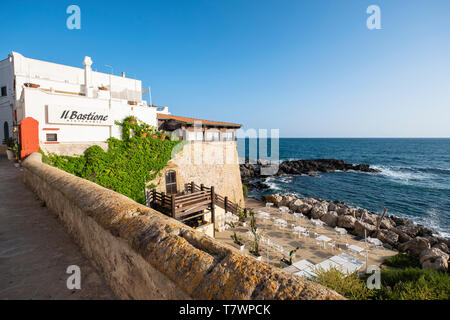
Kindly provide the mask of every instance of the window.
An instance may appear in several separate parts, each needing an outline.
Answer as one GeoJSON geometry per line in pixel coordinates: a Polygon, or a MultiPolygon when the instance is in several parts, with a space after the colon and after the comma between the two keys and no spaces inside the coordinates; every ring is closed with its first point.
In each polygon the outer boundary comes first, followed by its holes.
{"type": "Polygon", "coordinates": [[[4,139],[8,139],[9,137],[9,127],[8,122],[5,121],[4,124],[4,139]]]}
{"type": "Polygon", "coordinates": [[[5,86],[1,87],[1,96],[4,97],[2,96],[7,96],[7,88],[8,87],[5,86]]]}
{"type": "Polygon", "coordinates": [[[205,140],[208,141],[218,141],[219,139],[219,131],[215,131],[209,130],[205,132],[206,135],[205,140]]]}
{"type": "Polygon", "coordinates": [[[166,193],[170,195],[171,194],[176,194],[177,192],[176,171],[168,171],[165,176],[166,184],[166,193]]]}
{"type": "Polygon", "coordinates": [[[233,133],[231,132],[223,132],[222,135],[222,139],[225,141],[229,141],[233,140],[233,133]]]}
{"type": "Polygon", "coordinates": [[[46,134],[46,138],[48,142],[54,142],[58,141],[57,138],[57,134],[51,133],[53,134],[46,134]]]}

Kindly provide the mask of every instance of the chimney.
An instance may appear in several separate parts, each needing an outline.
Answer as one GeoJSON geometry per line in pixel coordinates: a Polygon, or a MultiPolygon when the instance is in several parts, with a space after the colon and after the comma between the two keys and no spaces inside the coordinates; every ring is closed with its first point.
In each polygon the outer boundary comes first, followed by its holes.
{"type": "Polygon", "coordinates": [[[125,78],[125,72],[122,72],[122,77],[125,78]]]}
{"type": "Polygon", "coordinates": [[[93,96],[92,79],[92,68],[91,70],[92,61],[90,57],[89,56],[85,56],[83,63],[83,64],[85,67],[85,93],[87,97],[91,97],[93,96]]]}

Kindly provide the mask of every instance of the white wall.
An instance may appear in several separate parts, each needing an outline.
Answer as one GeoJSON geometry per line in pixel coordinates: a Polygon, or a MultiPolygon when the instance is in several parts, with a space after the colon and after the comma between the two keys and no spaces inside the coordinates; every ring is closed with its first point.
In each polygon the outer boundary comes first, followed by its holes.
{"type": "MultiPolygon", "coordinates": [[[[142,99],[142,81],[94,71],[89,72],[89,78],[91,82],[89,89],[92,94],[92,98],[81,96],[87,92],[85,83],[85,68],[80,68],[27,58],[17,52],[13,52],[8,58],[0,61],[0,87],[7,85],[8,91],[8,97],[0,97],[0,144],[4,137],[3,125],[7,120],[11,137],[14,120],[14,110],[16,110],[18,123],[27,116],[31,116],[39,121],[41,127],[51,128],[56,127],[60,128],[58,135],[59,142],[70,142],[103,141],[111,136],[120,137],[120,130],[117,126],[53,125],[47,122],[46,114],[47,109],[46,105],[53,104],[68,105],[81,108],[108,108],[114,120],[121,120],[129,115],[133,115],[153,126],[157,126],[156,113],[156,108],[150,107],[142,99]],[[24,83],[32,83],[40,85],[40,89],[25,88],[24,83]],[[127,104],[128,101],[136,101],[138,105],[132,106],[127,104]],[[108,87],[107,91],[98,90],[100,86],[108,87]],[[71,93],[73,94],[62,94],[62,92],[71,93]],[[41,88],[50,92],[45,92],[41,88]]],[[[45,142],[46,132],[40,130],[40,140],[45,142]]],[[[84,60],[80,59],[80,67],[84,60]]],[[[95,70],[95,64],[91,67],[95,70]]]]}
{"type": "MultiPolygon", "coordinates": [[[[16,91],[20,97],[22,84],[29,82],[39,84],[42,88],[81,93],[85,93],[85,77],[85,69],[27,58],[13,51],[12,55],[14,63],[14,69],[16,77],[16,91]]],[[[97,91],[99,86],[104,86],[108,88],[112,88],[112,96],[119,99],[138,101],[142,101],[142,81],[94,71],[92,72],[91,80],[94,91],[97,91]]],[[[95,70],[95,64],[91,67],[95,70]]],[[[79,64],[82,65],[81,59],[79,64]]]]}
{"type": "Polygon", "coordinates": [[[72,95],[60,94],[45,92],[40,89],[28,88],[23,88],[23,100],[18,104],[20,119],[27,117],[32,117],[39,121],[39,139],[41,143],[45,143],[47,133],[56,133],[58,136],[58,142],[63,143],[86,142],[103,142],[112,136],[117,138],[121,138],[121,130],[119,126],[114,125],[114,120],[121,121],[126,117],[130,115],[134,115],[140,120],[156,127],[156,108],[139,106],[132,106],[112,99],[110,108],[109,100],[105,100],[72,95]],[[48,105],[63,106],[68,108],[76,108],[88,112],[94,110],[107,110],[112,120],[112,125],[72,124],[50,123],[48,117],[48,105]],[[44,128],[60,129],[58,130],[44,130],[44,128]]]}
{"type": "Polygon", "coordinates": [[[0,88],[6,86],[7,88],[7,97],[0,97],[0,146],[5,137],[4,134],[4,123],[7,122],[9,129],[9,136],[12,136],[13,120],[13,110],[11,104],[14,104],[14,98],[13,94],[14,92],[13,88],[14,84],[13,68],[12,63],[10,58],[8,58],[0,61],[0,88]]]}

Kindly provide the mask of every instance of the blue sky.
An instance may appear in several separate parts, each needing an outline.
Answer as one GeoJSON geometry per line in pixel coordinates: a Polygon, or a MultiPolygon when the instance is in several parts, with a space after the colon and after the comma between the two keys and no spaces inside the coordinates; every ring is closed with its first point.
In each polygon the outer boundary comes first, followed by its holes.
{"type": "Polygon", "coordinates": [[[160,1],[12,1],[0,11],[0,27],[2,38],[0,45],[0,59],[14,50],[28,57],[81,67],[84,55],[91,56],[98,71],[109,72],[104,64],[113,65],[116,75],[123,71],[142,80],[145,87],[151,85],[153,104],[168,106],[173,114],[207,119],[242,123],[247,128],[279,128],[281,137],[450,137],[450,0],[347,0],[343,1],[323,0],[294,1],[234,0],[160,1]],[[76,3],[81,9],[81,30],[67,30],[66,25],[66,7],[76,3]],[[367,30],[367,6],[377,4],[381,9],[381,30],[367,30]]]}

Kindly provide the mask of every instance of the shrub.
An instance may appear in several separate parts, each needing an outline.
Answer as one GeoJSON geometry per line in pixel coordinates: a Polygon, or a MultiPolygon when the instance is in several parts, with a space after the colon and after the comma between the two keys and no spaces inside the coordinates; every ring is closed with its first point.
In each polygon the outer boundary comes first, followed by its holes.
{"type": "Polygon", "coordinates": [[[336,268],[332,268],[326,271],[322,269],[314,270],[317,275],[316,281],[321,284],[334,290],[343,296],[349,299],[356,300],[365,300],[369,299],[373,296],[373,292],[367,288],[366,283],[362,280],[359,277],[356,273],[354,273],[347,275],[342,272],[336,268]]]}
{"type": "Polygon", "coordinates": [[[369,290],[366,285],[366,274],[361,278],[355,273],[351,274],[347,276],[335,268],[333,268],[327,271],[317,270],[317,277],[316,281],[334,290],[349,299],[364,300],[368,299],[387,300],[450,300],[450,276],[446,273],[441,272],[434,270],[427,270],[416,268],[396,269],[386,268],[381,271],[381,290],[369,290]]]}
{"type": "Polygon", "coordinates": [[[248,195],[248,187],[244,184],[242,184],[243,192],[244,197],[247,197],[248,195]]]}
{"type": "Polygon", "coordinates": [[[14,146],[16,142],[15,141],[13,137],[9,137],[4,139],[3,138],[2,144],[6,145],[8,149],[10,149],[11,150],[14,146]]]}
{"type": "Polygon", "coordinates": [[[429,300],[433,299],[446,300],[450,299],[450,277],[448,274],[434,270],[414,268],[407,268],[402,270],[386,268],[382,270],[381,274],[382,288],[380,295],[382,299],[399,300],[429,300]]]}
{"type": "Polygon", "coordinates": [[[384,265],[395,268],[406,268],[410,267],[415,268],[420,266],[419,260],[413,257],[409,254],[407,253],[398,253],[397,255],[386,258],[383,263],[384,265]]]}
{"type": "Polygon", "coordinates": [[[54,154],[44,155],[43,161],[77,176],[84,178],[129,197],[137,202],[144,204],[146,200],[144,190],[147,183],[155,178],[160,170],[164,168],[171,157],[173,148],[180,142],[167,139],[152,139],[151,136],[141,135],[145,132],[153,132],[154,128],[132,117],[128,117],[122,122],[115,122],[122,127],[122,139],[108,138],[108,151],[105,152],[102,148],[96,145],[92,146],[85,151],[83,156],[59,156],[54,154]]]}

